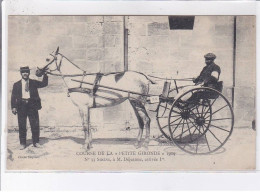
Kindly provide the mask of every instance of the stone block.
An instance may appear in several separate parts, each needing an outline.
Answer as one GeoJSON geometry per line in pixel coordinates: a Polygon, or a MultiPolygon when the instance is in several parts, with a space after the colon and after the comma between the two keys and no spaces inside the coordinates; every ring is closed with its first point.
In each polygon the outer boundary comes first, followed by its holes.
{"type": "Polygon", "coordinates": [[[123,47],[123,36],[119,35],[105,35],[103,36],[104,46],[107,47],[123,47]]]}
{"type": "MultiPolygon", "coordinates": [[[[73,16],[51,16],[51,22],[57,23],[69,23],[73,21],[73,16]]],[[[69,24],[65,24],[67,25],[69,24]]]]}
{"type": "Polygon", "coordinates": [[[74,22],[80,22],[91,23],[100,22],[102,21],[102,17],[100,16],[74,16],[73,19],[74,22]]]}
{"type": "Polygon", "coordinates": [[[146,36],[147,34],[147,24],[145,23],[130,23],[129,25],[128,23],[129,35],[131,35],[136,36],[134,35],[141,36],[146,36]]]}
{"type": "Polygon", "coordinates": [[[222,36],[220,37],[225,36],[229,36],[230,39],[232,39],[234,32],[233,25],[215,25],[215,35],[218,36],[222,36]]]}
{"type": "Polygon", "coordinates": [[[88,66],[86,60],[82,59],[74,59],[73,62],[75,64],[81,68],[82,69],[86,71],[88,71],[88,66]]]}
{"type": "Polygon", "coordinates": [[[85,35],[96,35],[94,36],[98,35],[102,35],[103,33],[103,25],[105,24],[99,23],[86,23],[85,26],[86,26],[85,31],[85,35]]]}
{"type": "Polygon", "coordinates": [[[105,73],[116,72],[120,72],[124,70],[124,65],[122,61],[115,61],[117,60],[112,61],[111,59],[111,61],[107,60],[108,61],[104,61],[101,66],[102,66],[102,72],[105,73]]]}
{"type": "Polygon", "coordinates": [[[253,91],[249,91],[250,92],[246,95],[240,94],[248,91],[242,88],[238,87],[240,88],[235,88],[235,99],[234,106],[235,124],[237,126],[242,126],[246,124],[248,124],[250,125],[255,118],[256,109],[255,104],[255,94],[254,89],[250,89],[253,91]]]}
{"type": "Polygon", "coordinates": [[[115,60],[115,59],[117,60],[121,60],[119,59],[123,60],[123,48],[105,48],[104,57],[106,60],[112,60],[110,59],[115,60]]]}
{"type": "MultiPolygon", "coordinates": [[[[64,36],[61,36],[57,37],[49,37],[48,44],[46,46],[47,50],[50,52],[55,50],[58,46],[60,47],[60,51],[63,53],[64,51],[72,48],[72,38],[70,37],[64,36]]],[[[66,52],[69,53],[69,52],[70,51],[66,52]]]]}
{"type": "Polygon", "coordinates": [[[42,29],[40,25],[37,23],[31,25],[29,24],[25,25],[24,28],[23,34],[24,33],[28,35],[37,35],[41,34],[42,29]]]}
{"type": "Polygon", "coordinates": [[[73,41],[73,48],[86,48],[86,38],[87,40],[86,36],[74,36],[72,37],[73,41]]]}
{"type": "Polygon", "coordinates": [[[78,60],[85,60],[86,58],[86,53],[85,49],[71,49],[70,47],[70,52],[68,56],[67,56],[71,61],[78,60]]]}
{"type": "Polygon", "coordinates": [[[87,23],[103,23],[104,21],[104,17],[106,16],[86,16],[85,18],[87,23]]]}
{"type": "Polygon", "coordinates": [[[116,36],[112,35],[104,35],[104,39],[105,47],[114,47],[115,46],[115,42],[116,36]]]}
{"type": "Polygon", "coordinates": [[[124,17],[129,17],[127,16],[104,16],[104,22],[123,22],[124,21],[124,17]]]}
{"type": "Polygon", "coordinates": [[[86,39],[86,47],[89,48],[103,48],[104,46],[104,37],[102,36],[87,36],[86,39]]]}
{"type": "Polygon", "coordinates": [[[123,30],[123,24],[120,22],[107,22],[103,24],[104,26],[104,34],[122,34],[123,30]]]}
{"type": "Polygon", "coordinates": [[[168,35],[170,30],[169,31],[169,26],[168,22],[166,23],[162,23],[152,22],[154,23],[149,23],[148,26],[148,36],[159,35],[168,35]]]}
{"type": "Polygon", "coordinates": [[[123,47],[123,40],[124,42],[123,37],[124,39],[123,35],[116,35],[115,38],[115,47],[123,47]]]}
{"type": "Polygon", "coordinates": [[[86,57],[88,58],[85,58],[89,61],[99,61],[104,59],[104,50],[102,49],[98,49],[99,48],[95,49],[88,49],[86,53],[86,57]]]}
{"type": "Polygon", "coordinates": [[[225,38],[216,36],[215,38],[214,36],[214,47],[217,48],[221,48],[225,49],[229,48],[233,48],[233,39],[231,38],[225,38]]]}
{"type": "Polygon", "coordinates": [[[71,24],[70,27],[71,31],[71,35],[75,35],[73,36],[77,35],[80,36],[84,36],[88,34],[87,31],[85,24],[77,23],[73,23],[75,24],[71,24]]]}
{"type": "Polygon", "coordinates": [[[157,22],[168,22],[168,16],[128,16],[128,22],[131,23],[142,23],[157,22]]]}
{"type": "Polygon", "coordinates": [[[89,73],[96,73],[101,71],[101,69],[98,61],[96,61],[86,60],[86,68],[85,68],[88,74],[89,73]]]}
{"type": "Polygon", "coordinates": [[[39,23],[43,22],[46,23],[44,22],[49,23],[51,21],[52,17],[53,16],[39,16],[39,23]]]}

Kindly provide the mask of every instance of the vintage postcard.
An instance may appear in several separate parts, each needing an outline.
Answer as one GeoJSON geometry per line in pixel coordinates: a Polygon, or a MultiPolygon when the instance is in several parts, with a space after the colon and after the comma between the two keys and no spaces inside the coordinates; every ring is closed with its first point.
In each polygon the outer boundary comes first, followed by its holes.
{"type": "Polygon", "coordinates": [[[256,129],[255,125],[256,67],[256,16],[173,16],[136,16],[132,15],[112,16],[78,16],[8,15],[8,75],[7,82],[8,102],[6,135],[7,139],[6,170],[58,170],[91,172],[96,171],[167,171],[190,170],[254,170],[256,166],[256,129]]]}

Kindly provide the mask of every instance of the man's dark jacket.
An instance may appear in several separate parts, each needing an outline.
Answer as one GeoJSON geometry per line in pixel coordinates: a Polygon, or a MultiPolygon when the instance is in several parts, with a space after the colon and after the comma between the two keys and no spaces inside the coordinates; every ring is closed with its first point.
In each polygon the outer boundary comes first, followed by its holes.
{"type": "MultiPolygon", "coordinates": [[[[32,108],[37,110],[41,109],[41,100],[39,96],[38,89],[38,88],[42,88],[47,86],[48,84],[48,76],[46,75],[44,75],[43,79],[41,82],[36,80],[29,79],[29,88],[30,96],[29,103],[28,103],[31,109],[32,108]]],[[[22,98],[22,80],[18,81],[19,82],[14,83],[12,92],[11,101],[11,108],[17,108],[18,112],[20,107],[22,98]]]]}

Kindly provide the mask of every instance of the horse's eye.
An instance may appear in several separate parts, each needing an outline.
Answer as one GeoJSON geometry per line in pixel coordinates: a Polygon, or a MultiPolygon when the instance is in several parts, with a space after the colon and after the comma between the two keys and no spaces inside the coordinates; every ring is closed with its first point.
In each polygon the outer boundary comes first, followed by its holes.
{"type": "Polygon", "coordinates": [[[51,60],[48,58],[47,57],[46,62],[49,62],[51,60]]]}

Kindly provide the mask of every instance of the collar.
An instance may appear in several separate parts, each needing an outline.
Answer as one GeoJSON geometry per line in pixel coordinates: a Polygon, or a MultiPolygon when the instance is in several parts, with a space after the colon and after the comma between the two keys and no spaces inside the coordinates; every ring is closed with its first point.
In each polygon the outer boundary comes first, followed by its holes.
{"type": "Polygon", "coordinates": [[[28,80],[28,83],[30,79],[29,78],[26,82],[24,79],[21,79],[22,84],[23,83],[26,83],[28,80]]]}

